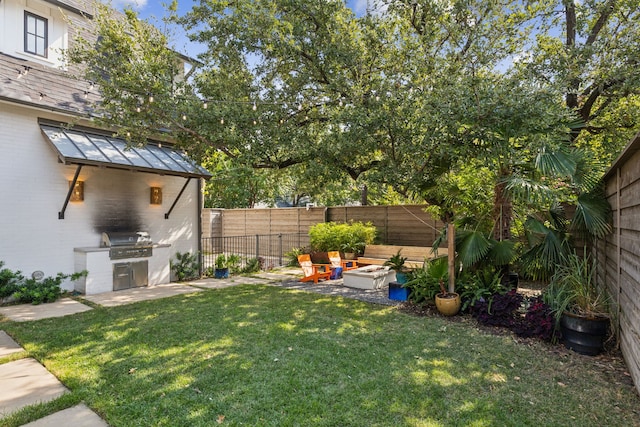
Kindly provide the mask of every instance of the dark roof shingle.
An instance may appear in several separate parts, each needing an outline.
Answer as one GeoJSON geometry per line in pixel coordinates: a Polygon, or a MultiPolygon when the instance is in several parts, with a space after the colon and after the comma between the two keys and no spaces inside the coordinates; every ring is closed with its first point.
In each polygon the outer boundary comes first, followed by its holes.
{"type": "Polygon", "coordinates": [[[101,100],[97,88],[91,88],[91,83],[83,80],[77,79],[64,71],[20,59],[0,53],[0,100],[61,112],[84,116],[91,116],[94,110],[93,105],[101,100]]]}

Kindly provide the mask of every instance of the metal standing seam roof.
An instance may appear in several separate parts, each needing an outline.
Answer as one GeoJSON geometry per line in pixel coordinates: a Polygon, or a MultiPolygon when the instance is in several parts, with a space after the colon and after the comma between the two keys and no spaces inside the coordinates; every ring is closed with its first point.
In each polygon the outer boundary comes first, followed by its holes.
{"type": "Polygon", "coordinates": [[[140,147],[128,146],[125,140],[102,134],[97,131],[92,132],[88,130],[62,127],[44,123],[40,123],[41,130],[56,152],[61,162],[68,164],[103,166],[119,169],[139,171],[167,175],[209,179],[212,175],[207,170],[196,163],[185,154],[171,147],[152,142],[140,147]]]}

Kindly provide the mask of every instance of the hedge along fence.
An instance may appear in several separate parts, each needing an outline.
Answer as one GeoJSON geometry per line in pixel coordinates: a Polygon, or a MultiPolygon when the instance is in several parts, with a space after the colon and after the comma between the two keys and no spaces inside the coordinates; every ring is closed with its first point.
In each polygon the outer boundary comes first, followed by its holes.
{"type": "Polygon", "coordinates": [[[384,244],[412,246],[431,246],[445,226],[441,221],[437,221],[424,211],[425,205],[401,205],[399,206],[358,206],[262,209],[237,209],[231,210],[205,209],[203,213],[203,237],[221,237],[271,234],[308,233],[310,227],[318,223],[331,221],[341,223],[352,221],[370,222],[376,227],[379,243],[384,244]]]}
{"type": "Polygon", "coordinates": [[[617,323],[618,336],[621,350],[637,389],[640,391],[640,132],[627,146],[605,175],[606,195],[613,211],[613,232],[604,239],[597,241],[595,252],[598,262],[598,281],[606,285],[614,305],[617,323]]]}

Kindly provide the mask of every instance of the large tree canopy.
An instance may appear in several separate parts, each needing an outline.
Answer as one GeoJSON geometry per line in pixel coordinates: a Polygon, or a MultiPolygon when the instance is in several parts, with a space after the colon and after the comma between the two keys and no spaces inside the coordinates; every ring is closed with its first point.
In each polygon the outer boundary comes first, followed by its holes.
{"type": "MultiPolygon", "coordinates": [[[[70,60],[87,64],[85,77],[97,83],[104,97],[98,115],[135,143],[161,131],[168,134],[196,158],[207,159],[214,169],[232,171],[239,182],[251,183],[252,191],[234,193],[248,205],[274,194],[252,186],[274,187],[285,181],[290,194],[320,196],[324,186],[342,182],[354,198],[362,184],[384,199],[397,197],[387,191],[438,205],[444,217],[478,209],[451,198],[451,178],[473,160],[490,168],[495,194],[494,222],[512,208],[506,180],[516,178],[528,188],[539,188],[540,171],[533,172],[536,160],[548,158],[550,153],[562,156],[570,147],[562,137],[574,112],[585,124],[573,132],[572,139],[589,146],[591,133],[597,132],[599,152],[614,152],[628,136],[624,129],[637,129],[637,106],[639,37],[637,1],[586,1],[386,0],[383,13],[358,17],[340,0],[211,0],[198,2],[186,16],[172,18],[207,49],[184,75],[180,56],[168,49],[166,36],[137,19],[132,11],[114,19],[105,8],[96,14],[95,39],[76,45],[69,53],[70,60]],[[251,170],[276,170],[269,178],[262,173],[251,174],[251,170]],[[282,170],[296,170],[284,179],[282,170]]],[[[511,223],[505,221],[496,236],[501,236],[511,223]]]]}

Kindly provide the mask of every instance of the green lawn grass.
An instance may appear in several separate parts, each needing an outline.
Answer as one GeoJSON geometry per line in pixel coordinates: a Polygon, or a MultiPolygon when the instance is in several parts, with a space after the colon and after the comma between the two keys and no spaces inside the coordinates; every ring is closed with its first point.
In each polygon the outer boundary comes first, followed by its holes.
{"type": "Polygon", "coordinates": [[[290,426],[638,426],[640,402],[631,384],[618,382],[585,356],[550,352],[544,344],[516,343],[512,337],[487,334],[473,327],[471,322],[455,322],[445,318],[415,317],[399,312],[396,308],[268,286],[245,285],[105,309],[100,308],[73,316],[25,323],[1,322],[0,327],[16,338],[29,355],[39,360],[71,390],[71,394],[49,404],[24,410],[0,422],[0,426],[16,426],[54,410],[83,401],[113,426],[209,426],[213,425],[290,426]]]}

